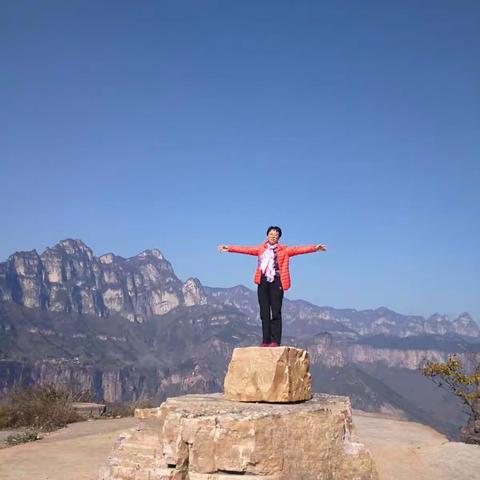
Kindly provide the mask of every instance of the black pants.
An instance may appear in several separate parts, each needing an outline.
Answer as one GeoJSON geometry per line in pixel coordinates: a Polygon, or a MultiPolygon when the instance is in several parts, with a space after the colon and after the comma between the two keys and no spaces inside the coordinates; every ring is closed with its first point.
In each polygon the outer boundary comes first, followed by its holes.
{"type": "Polygon", "coordinates": [[[257,289],[260,311],[260,316],[262,323],[263,342],[268,343],[274,341],[281,345],[282,327],[282,322],[281,311],[284,294],[279,275],[274,277],[274,282],[268,282],[265,276],[262,274],[260,283],[257,289]]]}

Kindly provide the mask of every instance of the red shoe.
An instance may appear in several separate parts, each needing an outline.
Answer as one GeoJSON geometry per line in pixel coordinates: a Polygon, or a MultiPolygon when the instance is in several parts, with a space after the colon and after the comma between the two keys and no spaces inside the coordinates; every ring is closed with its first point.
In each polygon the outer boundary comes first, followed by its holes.
{"type": "Polygon", "coordinates": [[[264,342],[263,341],[260,345],[260,347],[267,347],[271,346],[271,344],[264,342]]]}
{"type": "Polygon", "coordinates": [[[277,342],[273,341],[272,341],[269,346],[272,347],[279,347],[279,344],[277,342]]]}

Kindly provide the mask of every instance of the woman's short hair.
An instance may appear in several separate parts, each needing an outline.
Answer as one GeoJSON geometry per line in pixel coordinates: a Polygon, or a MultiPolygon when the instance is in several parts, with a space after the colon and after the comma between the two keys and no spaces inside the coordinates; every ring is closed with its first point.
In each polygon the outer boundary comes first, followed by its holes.
{"type": "Polygon", "coordinates": [[[282,235],[282,231],[280,227],[276,226],[269,226],[266,233],[268,235],[271,230],[274,230],[278,232],[279,236],[279,239],[282,235]]]}

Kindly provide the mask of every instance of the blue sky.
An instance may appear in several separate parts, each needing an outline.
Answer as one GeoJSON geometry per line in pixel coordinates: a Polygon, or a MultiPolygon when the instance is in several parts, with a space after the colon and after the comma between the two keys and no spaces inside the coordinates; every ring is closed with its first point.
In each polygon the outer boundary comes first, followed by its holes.
{"type": "Polygon", "coordinates": [[[111,251],[128,258],[147,248],[159,248],[172,263],[180,279],[196,276],[210,286],[231,286],[242,283],[252,288],[254,258],[215,252],[218,243],[250,245],[262,241],[267,225],[280,224],[287,244],[327,243],[329,252],[293,258],[291,298],[303,298],[317,304],[364,309],[383,305],[403,313],[431,314],[437,311],[455,315],[467,310],[480,321],[480,4],[476,1],[288,1],[36,1],[5,0],[0,3],[0,183],[2,191],[0,262],[17,250],[43,249],[66,237],[83,239],[98,255],[111,251]]]}

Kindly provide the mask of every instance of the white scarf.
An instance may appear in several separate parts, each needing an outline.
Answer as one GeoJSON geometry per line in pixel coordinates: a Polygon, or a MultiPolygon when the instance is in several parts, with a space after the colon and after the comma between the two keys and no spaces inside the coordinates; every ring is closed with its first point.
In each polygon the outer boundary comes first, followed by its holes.
{"type": "Polygon", "coordinates": [[[277,244],[274,245],[268,244],[267,247],[263,253],[260,258],[260,268],[262,272],[266,277],[267,281],[270,283],[274,281],[275,273],[275,263],[274,265],[275,254],[274,252],[277,244]]]}

